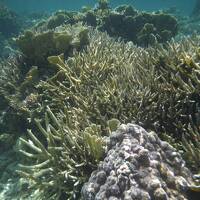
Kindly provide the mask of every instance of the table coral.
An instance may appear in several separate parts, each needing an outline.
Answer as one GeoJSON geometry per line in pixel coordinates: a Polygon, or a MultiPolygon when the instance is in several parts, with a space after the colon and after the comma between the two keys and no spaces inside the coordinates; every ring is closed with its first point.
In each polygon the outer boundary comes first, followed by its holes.
{"type": "MultiPolygon", "coordinates": [[[[58,28],[55,30],[40,32],[26,31],[24,35],[19,36],[19,38],[17,38],[17,44],[22,52],[25,56],[25,59],[28,65],[33,65],[40,66],[47,65],[47,56],[58,55],[64,52],[66,55],[70,55],[75,49],[78,50],[85,45],[87,45],[88,41],[87,37],[87,28],[80,25],[75,25],[77,26],[70,26],[62,27],[58,28]]],[[[49,69],[44,69],[47,70],[49,69]]]]}

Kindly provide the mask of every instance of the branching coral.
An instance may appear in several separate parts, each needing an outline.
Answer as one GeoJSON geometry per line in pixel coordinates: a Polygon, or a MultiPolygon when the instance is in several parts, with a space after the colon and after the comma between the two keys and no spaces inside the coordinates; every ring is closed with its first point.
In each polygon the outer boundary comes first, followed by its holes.
{"type": "Polygon", "coordinates": [[[34,85],[38,83],[39,79],[38,74],[38,70],[36,66],[31,68],[27,73],[24,72],[26,68],[22,61],[21,57],[17,58],[11,58],[8,60],[1,62],[0,67],[0,119],[1,117],[0,124],[0,131],[13,134],[14,132],[15,138],[20,134],[24,133],[30,125],[28,122],[34,115],[34,113],[40,113],[41,109],[41,105],[38,104],[38,97],[39,99],[38,93],[34,87],[34,85]]]}
{"type": "Polygon", "coordinates": [[[25,60],[20,54],[20,59],[12,57],[0,64],[0,111],[2,111],[0,131],[23,133],[31,124],[27,125],[36,116],[41,117],[44,107],[39,102],[40,97],[36,88],[35,87],[41,79],[45,79],[56,71],[55,65],[50,65],[47,60],[48,55],[56,55],[63,52],[66,57],[73,55],[73,51],[80,51],[84,46],[88,44],[88,29],[80,25],[73,26],[59,27],[59,30],[40,33],[35,34],[29,30],[22,36],[18,38],[17,42],[22,51],[26,55],[25,60]]]}
{"type": "MultiPolygon", "coordinates": [[[[196,173],[199,169],[200,158],[199,154],[200,150],[199,146],[200,106],[199,96],[200,84],[200,62],[199,37],[186,39],[178,42],[173,41],[163,45],[156,42],[165,42],[177,33],[177,21],[172,17],[162,13],[155,14],[141,13],[130,6],[122,6],[113,11],[108,6],[108,0],[99,1],[97,9],[87,11],[83,13],[70,13],[60,12],[48,20],[44,27],[39,26],[32,31],[28,31],[16,40],[23,54],[26,65],[12,63],[2,64],[0,71],[0,108],[4,116],[0,116],[4,125],[12,121],[12,130],[6,130],[9,132],[14,130],[18,132],[16,128],[19,122],[23,129],[27,128],[27,122],[26,118],[31,119],[35,118],[35,111],[39,119],[47,106],[47,112],[41,121],[36,120],[37,130],[33,127],[34,132],[28,131],[28,138],[24,137],[20,139],[20,152],[25,155],[26,159],[19,172],[23,176],[31,181],[31,187],[39,189],[42,193],[41,199],[79,199],[81,187],[102,158],[105,150],[105,136],[117,128],[120,122],[125,123],[133,121],[142,125],[145,129],[155,130],[161,137],[166,138],[172,143],[177,142],[176,147],[182,150],[189,165],[196,173]],[[90,29],[81,25],[56,27],[61,24],[72,24],[80,21],[92,25],[112,36],[116,36],[143,46],[156,45],[145,49],[134,46],[132,42],[126,42],[111,38],[105,33],[101,33],[96,30],[90,29]],[[47,27],[53,29],[46,31],[47,27]],[[18,120],[17,116],[23,117],[18,120]]],[[[0,128],[4,131],[8,126],[0,128]]]]}
{"type": "Polygon", "coordinates": [[[23,128],[24,127],[27,115],[22,116],[22,113],[24,114],[26,113],[19,111],[21,110],[22,111],[22,107],[19,103],[21,99],[20,100],[19,90],[18,86],[21,80],[21,76],[20,72],[19,67],[18,68],[19,62],[14,58],[10,58],[10,59],[6,61],[2,61],[0,64],[0,132],[12,133],[12,135],[14,131],[16,138],[17,134],[17,133],[22,132],[23,128]]]}
{"type": "Polygon", "coordinates": [[[45,143],[41,143],[41,136],[36,137],[29,129],[28,134],[31,139],[20,139],[21,145],[25,147],[20,149],[20,152],[30,159],[34,160],[33,165],[28,166],[24,165],[20,165],[21,171],[18,171],[22,176],[32,181],[34,186],[42,191],[43,191],[41,199],[79,199],[80,191],[83,184],[89,177],[93,170],[96,168],[97,164],[104,154],[105,148],[105,142],[100,133],[100,127],[94,124],[89,124],[87,120],[87,116],[83,116],[84,113],[79,110],[74,109],[74,114],[66,112],[61,114],[59,118],[56,117],[48,107],[45,117],[45,127],[42,126],[39,120],[36,120],[37,127],[45,139],[45,143]]]}
{"type": "MultiPolygon", "coordinates": [[[[106,133],[106,121],[112,118],[116,118],[125,123],[133,120],[138,123],[142,123],[145,128],[156,130],[158,133],[170,135],[175,138],[175,142],[180,142],[183,135],[189,134],[188,138],[197,140],[198,136],[194,137],[190,134],[191,118],[195,126],[199,126],[199,103],[198,98],[199,78],[199,66],[198,62],[199,58],[198,42],[198,38],[191,40],[186,40],[179,43],[171,42],[166,46],[158,45],[157,48],[142,49],[134,46],[130,43],[116,42],[105,34],[96,33],[91,37],[91,41],[87,50],[80,54],[76,53],[74,57],[65,62],[61,57],[54,62],[60,70],[56,75],[47,81],[39,84],[42,94],[43,99],[56,113],[60,107],[67,106],[70,108],[79,108],[85,112],[92,124],[93,123],[101,124],[102,130],[106,133]]],[[[198,160],[195,165],[198,170],[198,160]]],[[[196,159],[190,157],[190,160],[196,159]]]]}
{"type": "MultiPolygon", "coordinates": [[[[37,151],[39,154],[33,163],[36,167],[31,167],[22,166],[22,174],[26,177],[34,180],[37,187],[53,198],[70,195],[79,195],[79,190],[87,175],[85,172],[85,166],[92,170],[98,162],[102,154],[101,148],[94,147],[97,143],[94,141],[101,141],[103,135],[107,135],[110,131],[108,127],[108,121],[114,118],[123,123],[134,121],[141,124],[147,129],[155,130],[160,135],[171,135],[175,141],[180,143],[178,147],[184,150],[188,163],[194,171],[199,170],[199,158],[198,154],[199,150],[199,133],[197,127],[199,127],[199,72],[200,68],[199,63],[200,58],[199,49],[199,37],[188,39],[180,42],[173,42],[163,45],[156,44],[156,48],[149,48],[145,49],[134,46],[132,42],[126,43],[112,39],[105,33],[101,33],[91,29],[89,35],[90,44],[81,52],[75,52],[73,57],[66,59],[64,55],[52,55],[47,58],[48,62],[56,67],[58,73],[44,81],[40,81],[37,87],[41,102],[44,105],[50,106],[55,115],[55,117],[49,109],[45,119],[46,129],[42,128],[41,124],[37,122],[38,126],[46,139],[46,144],[40,143],[43,139],[39,137],[38,139],[29,131],[32,142],[22,139],[20,140],[27,146],[32,146],[32,151],[37,151]],[[49,192],[45,179],[52,184],[49,192]],[[64,176],[68,173],[72,176],[70,180],[64,176]],[[65,109],[65,112],[59,117],[61,109],[65,109]],[[43,156],[46,151],[47,158],[53,159],[49,161],[43,156]],[[60,123],[50,123],[53,119],[60,123]],[[85,150],[80,152],[79,145],[85,150]],[[59,174],[53,179],[52,174],[59,174]],[[88,157],[81,156],[86,152],[88,157]],[[65,157],[68,153],[72,157],[65,157]],[[69,186],[67,180],[72,181],[69,186]],[[43,175],[47,168],[48,173],[43,175]],[[41,172],[41,177],[36,175],[41,172]],[[62,120],[66,114],[66,120],[62,120]],[[79,166],[82,160],[84,164],[79,166]],[[183,135],[185,139],[181,142],[183,135]],[[75,154],[74,149],[79,152],[75,154]],[[74,145],[76,147],[68,149],[74,145]],[[71,158],[76,162],[70,161],[71,158]],[[67,152],[66,155],[61,152],[67,152]],[[63,137],[62,143],[60,138],[63,137]],[[51,116],[50,120],[47,116],[51,116]],[[58,168],[58,163],[61,168],[58,168]]],[[[21,151],[26,155],[33,157],[26,149],[21,151]]]]}
{"type": "Polygon", "coordinates": [[[199,168],[200,170],[200,147],[200,131],[198,127],[194,126],[192,127],[190,127],[186,137],[184,135],[182,141],[183,147],[185,151],[184,157],[185,156],[186,160],[187,159],[189,164],[191,168],[196,169],[197,169],[200,174],[199,168]]]}

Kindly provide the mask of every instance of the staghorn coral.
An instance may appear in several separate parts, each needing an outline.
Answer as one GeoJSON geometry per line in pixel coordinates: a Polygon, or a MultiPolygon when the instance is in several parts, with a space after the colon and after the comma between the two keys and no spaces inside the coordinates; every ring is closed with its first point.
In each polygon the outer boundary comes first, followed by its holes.
{"type": "MultiPolygon", "coordinates": [[[[199,62],[198,38],[188,39],[179,43],[171,42],[166,46],[159,45],[155,48],[142,49],[134,46],[130,43],[118,42],[110,38],[104,33],[95,32],[92,30],[91,40],[87,50],[81,53],[77,53],[71,58],[66,61],[61,57],[54,58],[54,64],[56,64],[59,70],[57,74],[49,80],[41,82],[38,87],[41,91],[41,99],[56,112],[64,106],[71,108],[81,109],[92,123],[100,124],[102,128],[103,133],[106,134],[106,121],[114,118],[118,119],[123,123],[134,121],[141,124],[148,129],[155,130],[163,138],[170,135],[178,145],[175,147],[184,150],[185,144],[180,142],[184,135],[192,141],[198,140],[198,131],[194,133],[197,137],[193,137],[190,133],[190,127],[199,127],[199,91],[199,82],[198,78],[199,74],[199,62]],[[193,122],[191,125],[191,118],[193,122]]],[[[199,169],[199,162],[191,156],[188,160],[194,162],[193,167],[195,171],[199,169]]],[[[53,59],[50,56],[49,60],[53,59]]]]}
{"type": "Polygon", "coordinates": [[[200,136],[199,131],[200,133],[199,127],[198,127],[194,125],[191,127],[189,127],[189,131],[187,133],[186,138],[183,134],[182,144],[184,145],[182,145],[185,152],[184,156],[188,163],[190,167],[190,168],[199,170],[197,171],[199,174],[200,165],[199,160],[200,162],[200,136]]]}
{"type": "Polygon", "coordinates": [[[5,133],[3,132],[10,134],[16,133],[15,138],[17,134],[18,133],[22,131],[22,130],[24,126],[23,125],[26,118],[26,115],[24,119],[18,112],[21,108],[18,105],[19,100],[17,90],[17,85],[19,84],[21,77],[20,71],[18,67],[19,62],[18,61],[18,60],[14,58],[11,58],[5,61],[1,61],[0,66],[0,132],[5,133]],[[18,129],[20,124],[20,126],[22,129],[18,129]]]}
{"type": "Polygon", "coordinates": [[[28,127],[32,127],[29,123],[31,118],[36,114],[40,113],[41,109],[41,105],[38,104],[38,100],[39,98],[38,93],[34,87],[34,85],[38,83],[39,80],[37,67],[33,67],[26,73],[24,72],[26,67],[23,63],[22,59],[19,55],[19,57],[14,57],[7,60],[2,61],[0,65],[0,74],[1,72],[0,79],[0,131],[3,132],[14,135],[14,139],[15,138],[24,133],[28,127]]]}
{"type": "MultiPolygon", "coordinates": [[[[189,165],[195,172],[199,170],[199,158],[198,154],[199,130],[194,128],[199,128],[199,37],[191,38],[178,42],[171,42],[165,45],[156,44],[156,48],[153,47],[145,49],[134,46],[132,42],[126,43],[112,39],[105,33],[101,33],[95,30],[90,29],[89,36],[89,45],[80,52],[74,52],[73,57],[67,59],[63,54],[49,56],[45,62],[49,62],[56,70],[56,74],[42,81],[37,73],[38,67],[34,67],[21,66],[21,70],[23,77],[13,83],[18,85],[17,90],[11,83],[11,93],[3,96],[7,105],[12,108],[18,108],[13,111],[15,115],[20,109],[32,112],[36,109],[43,109],[47,104],[51,107],[56,116],[64,108],[70,120],[75,120],[71,123],[67,123],[68,127],[78,124],[78,129],[76,126],[72,127],[73,133],[80,131],[80,137],[87,135],[89,154],[97,156],[99,162],[100,154],[92,146],[92,141],[98,138],[95,134],[99,131],[101,136],[106,135],[110,132],[108,125],[108,121],[113,118],[118,119],[123,123],[134,121],[142,125],[148,129],[155,130],[162,137],[171,135],[173,138],[172,142],[179,142],[178,148],[184,150],[186,159],[189,165]],[[181,142],[183,135],[185,139],[181,142]],[[197,150],[190,149],[195,147],[197,150]]],[[[33,180],[35,187],[40,189],[46,195],[49,193],[52,197],[66,195],[67,191],[57,187],[60,184],[53,184],[51,190],[41,183],[42,176],[33,180]],[[54,186],[59,191],[58,193],[54,190],[54,186]]],[[[10,92],[4,86],[6,78],[9,87],[9,73],[16,73],[11,66],[2,77],[2,84],[4,92],[10,92]]],[[[61,183],[65,185],[65,177],[59,176],[54,180],[49,172],[45,178],[56,183],[61,183]]],[[[37,174],[35,170],[31,171],[31,167],[24,167],[22,173],[27,179],[34,178],[30,176],[32,172],[37,174]]],[[[38,141],[44,142],[43,147],[48,151],[48,147],[45,137],[38,136],[38,141]]],[[[36,160],[29,166],[47,161],[45,160],[36,160]]],[[[51,163],[54,169],[52,173],[57,173],[56,164],[51,163]]],[[[24,118],[30,118],[29,114],[21,112],[24,118]]],[[[58,162],[62,162],[59,157],[56,152],[54,155],[58,162]]],[[[70,187],[69,191],[73,191],[76,193],[76,189],[70,187]]],[[[62,48],[62,43],[58,41],[57,45],[62,48]]],[[[24,153],[31,153],[25,147],[24,153]]],[[[43,167],[39,165],[38,173],[43,167]]],[[[60,143],[56,147],[63,147],[60,143]]],[[[74,40],[73,44],[79,46],[74,40]]],[[[61,122],[61,127],[66,125],[61,122]]],[[[95,162],[94,168],[99,163],[95,162]]],[[[38,147],[35,141],[32,142],[38,147]]],[[[85,38],[85,33],[81,37],[85,38]]],[[[1,107],[5,107],[4,103],[1,107]]],[[[84,181],[78,186],[81,186],[84,181]]]]}
{"type": "Polygon", "coordinates": [[[39,102],[40,98],[36,86],[41,79],[46,79],[58,70],[52,65],[48,64],[47,57],[44,56],[54,55],[57,53],[65,53],[65,57],[70,56],[66,54],[73,54],[73,51],[80,51],[89,42],[88,37],[88,31],[85,27],[78,25],[75,26],[61,27],[56,32],[46,32],[34,35],[33,32],[28,31],[24,35],[19,37],[17,41],[20,47],[26,55],[25,59],[22,55],[13,57],[1,62],[0,67],[0,116],[0,131],[3,132],[10,133],[14,132],[16,136],[25,132],[27,128],[33,127],[30,123],[35,116],[41,117],[44,112],[43,102],[39,102]],[[50,42],[52,38],[53,42],[50,42]]]}
{"type": "Polygon", "coordinates": [[[49,108],[47,108],[47,112],[45,116],[45,127],[42,126],[39,120],[36,120],[37,127],[45,139],[44,144],[30,130],[28,131],[29,139],[20,138],[20,152],[33,161],[30,166],[19,164],[20,170],[18,171],[22,176],[31,181],[31,187],[41,190],[41,199],[80,199],[80,191],[83,184],[88,178],[93,170],[96,168],[97,164],[104,154],[105,148],[105,142],[102,136],[100,127],[94,124],[90,124],[83,112],[78,109],[74,109],[74,113],[65,110],[57,119],[49,108]]]}
{"type": "MultiPolygon", "coordinates": [[[[25,62],[29,65],[10,64],[1,67],[0,80],[1,85],[0,106],[3,110],[1,118],[3,122],[1,129],[4,145],[6,145],[4,131],[18,133],[19,121],[23,131],[30,125],[26,122],[33,119],[36,113],[37,119],[43,113],[46,105],[50,106],[55,114],[55,117],[48,108],[45,120],[36,123],[41,132],[46,134],[42,136],[33,128],[35,133],[29,132],[30,139],[21,139],[22,146],[20,151],[26,156],[30,157],[37,148],[38,152],[37,158],[28,160],[28,164],[21,165],[21,175],[31,181],[30,186],[41,190],[41,198],[78,198],[80,194],[80,188],[90,175],[91,170],[95,169],[104,152],[104,141],[101,136],[107,135],[119,125],[118,120],[109,120],[114,118],[119,120],[124,123],[135,121],[148,129],[155,130],[159,136],[166,139],[179,149],[183,150],[183,154],[190,168],[195,172],[199,171],[199,94],[199,62],[200,58],[199,43],[199,37],[186,39],[178,42],[173,41],[162,46],[156,43],[168,40],[173,34],[166,30],[176,27],[175,20],[167,15],[153,14],[154,23],[145,23],[139,28],[134,42],[143,46],[156,45],[146,49],[135,47],[132,42],[124,43],[123,41],[111,39],[108,35],[91,29],[88,37],[88,29],[69,29],[69,35],[66,31],[66,27],[60,27],[55,30],[41,32],[38,26],[39,33],[29,32],[27,38],[21,36],[28,44],[31,40],[29,36],[34,37],[40,36],[40,46],[48,47],[47,42],[41,35],[49,36],[54,42],[54,50],[49,53],[45,47],[41,53],[37,48],[34,55],[27,49],[23,51],[26,56],[25,62]],[[77,154],[76,138],[80,139],[80,146],[86,149],[87,156],[79,159],[78,155],[83,155],[84,151],[77,154]],[[62,153],[63,148],[75,159],[75,163],[62,153]],[[163,29],[162,21],[168,21],[172,26],[163,29]],[[62,143],[57,135],[61,132],[66,137],[62,143]],[[52,76],[45,72],[53,68],[52,76]],[[50,158],[49,162],[45,156],[45,150],[50,158]],[[155,37],[159,29],[161,37],[155,37]],[[103,142],[103,148],[96,145],[103,142]],[[161,15],[162,20],[160,22],[157,17],[161,15]],[[10,122],[12,129],[7,129],[10,122]],[[92,159],[92,164],[85,158],[92,159]],[[65,108],[64,114],[59,112],[65,108]],[[59,121],[59,126],[53,120],[59,121]],[[74,36],[72,40],[68,35],[74,36]],[[88,47],[81,49],[89,43],[88,47]],[[84,164],[79,166],[81,160],[84,164]],[[74,145],[75,148],[68,149],[74,145]],[[61,164],[59,169],[57,163],[61,164]],[[86,171],[85,165],[89,167],[86,171]]],[[[64,23],[74,23],[78,21],[90,20],[91,25],[97,26],[110,16],[118,17],[125,16],[131,21],[134,17],[149,19],[152,15],[138,12],[131,7],[124,6],[114,13],[108,9],[87,11],[84,15],[75,15],[64,23]]],[[[191,185],[191,190],[196,190],[200,187],[191,185]]]]}

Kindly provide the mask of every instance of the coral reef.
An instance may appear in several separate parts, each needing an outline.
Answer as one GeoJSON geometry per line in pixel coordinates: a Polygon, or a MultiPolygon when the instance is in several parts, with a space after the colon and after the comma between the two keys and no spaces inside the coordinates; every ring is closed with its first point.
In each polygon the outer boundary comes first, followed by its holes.
{"type": "Polygon", "coordinates": [[[21,16],[20,16],[13,11],[8,8],[0,2],[0,51],[0,59],[2,58],[6,58],[13,54],[14,52],[11,38],[17,35],[19,35],[18,34],[22,28],[22,21],[21,16]]]}
{"type": "MultiPolygon", "coordinates": [[[[86,51],[81,54],[75,54],[73,58],[69,59],[65,62],[58,57],[55,63],[60,70],[55,76],[48,80],[40,82],[38,86],[41,92],[43,102],[47,105],[50,105],[55,113],[64,106],[83,110],[86,114],[92,123],[100,124],[106,134],[105,127],[107,121],[113,118],[119,119],[123,123],[134,121],[141,124],[148,129],[154,130],[165,138],[170,135],[175,139],[175,143],[180,143],[183,136],[192,141],[199,141],[199,98],[198,87],[199,83],[198,79],[199,67],[198,38],[191,40],[186,40],[179,43],[170,43],[166,46],[159,45],[155,48],[144,49],[133,46],[131,43],[117,42],[110,38],[104,33],[102,34],[97,32],[92,34],[90,43],[86,51]]],[[[194,167],[195,171],[199,169],[199,163],[194,157],[187,160],[195,162],[194,167]]],[[[177,148],[184,150],[182,146],[177,144],[177,148]]]]}
{"type": "Polygon", "coordinates": [[[98,2],[98,5],[93,9],[86,9],[82,11],[78,12],[71,12],[61,11],[54,14],[46,23],[41,25],[41,29],[43,27],[54,28],[63,24],[74,24],[78,22],[82,22],[90,26],[96,27],[98,30],[105,31],[111,36],[120,37],[127,41],[131,41],[141,46],[146,46],[154,44],[157,42],[165,42],[169,40],[176,35],[178,30],[177,21],[174,17],[168,14],[164,13],[155,13],[140,12],[136,10],[136,9],[129,5],[122,5],[112,10],[109,6],[109,1],[103,0],[98,2]]]}
{"type": "MultiPolygon", "coordinates": [[[[40,23],[16,39],[19,48],[23,54],[18,61],[16,57],[0,63],[0,139],[1,151],[9,149],[20,135],[18,149],[24,156],[18,172],[27,182],[25,190],[38,192],[37,199],[79,199],[81,188],[91,175],[105,155],[107,136],[121,124],[133,122],[140,125],[146,129],[155,131],[158,136],[152,135],[159,143],[155,148],[145,134],[150,137],[151,133],[143,132],[141,137],[151,146],[144,146],[148,151],[148,155],[152,155],[153,149],[158,148],[163,162],[159,172],[163,171],[162,166],[167,168],[170,176],[172,172],[177,176],[173,177],[178,181],[181,175],[190,183],[191,175],[185,167],[180,171],[176,165],[184,163],[178,153],[174,154],[175,150],[165,142],[161,142],[157,136],[169,142],[181,152],[192,172],[199,172],[200,166],[199,148],[200,110],[199,94],[200,84],[200,63],[199,36],[190,37],[178,42],[165,42],[177,34],[177,22],[175,18],[163,12],[153,13],[140,12],[130,6],[120,6],[113,11],[109,6],[108,1],[100,0],[95,9],[85,8],[80,12],[71,12],[59,11],[47,20],[40,23]],[[96,28],[79,25],[78,21],[96,28]],[[173,168],[170,164],[170,161],[175,164],[173,168]],[[166,147],[169,152],[162,150],[166,147]],[[24,134],[28,128],[28,135],[24,134]],[[35,118],[36,124],[32,124],[35,118]],[[143,46],[138,47],[133,44],[143,46]]],[[[143,194],[165,198],[170,195],[178,198],[182,195],[186,199],[185,191],[178,187],[172,191],[171,186],[180,186],[181,183],[162,175],[156,183],[159,189],[150,191],[149,185],[145,185],[143,191],[140,187],[133,195],[143,194]]],[[[198,186],[190,185],[184,185],[191,190],[199,190],[198,186]]],[[[110,150],[108,156],[118,156],[118,152],[110,150]]],[[[140,176],[136,181],[139,184],[146,184],[140,176]]],[[[119,191],[115,186],[108,191],[119,191]]],[[[134,145],[141,149],[143,148],[135,141],[134,145]]],[[[127,141],[125,138],[121,144],[125,146],[127,141]]],[[[127,197],[131,192],[125,192],[127,197]]],[[[122,154],[127,152],[124,148],[122,154]]],[[[147,164],[141,162],[143,167],[147,164]]],[[[151,172],[156,172],[154,167],[151,172]]],[[[138,157],[134,157],[139,163],[138,157]]],[[[92,177],[89,181],[95,181],[92,177]]],[[[150,163],[154,162],[151,157],[150,163]]]]}
{"type": "Polygon", "coordinates": [[[159,14],[141,13],[135,10],[130,6],[123,6],[116,8],[115,12],[110,12],[107,16],[103,17],[103,21],[98,28],[103,31],[107,31],[109,35],[114,36],[121,37],[127,41],[132,41],[136,44],[143,46],[147,46],[155,43],[156,41],[161,42],[165,42],[169,40],[176,35],[177,31],[177,22],[175,18],[169,15],[163,13],[159,14]]]}
{"type": "MultiPolygon", "coordinates": [[[[47,64],[47,57],[49,56],[58,55],[62,53],[65,53],[66,57],[68,57],[68,55],[72,54],[75,49],[79,51],[83,46],[88,44],[87,28],[82,26],[79,24],[75,25],[77,26],[66,26],[60,27],[53,31],[34,32],[30,31],[25,32],[25,34],[20,36],[17,40],[17,44],[22,52],[25,56],[25,58],[27,65],[33,66],[35,65],[40,67],[44,65],[45,67],[47,64]]],[[[44,70],[48,70],[47,68],[44,70]]]]}
{"type": "Polygon", "coordinates": [[[5,133],[1,134],[3,133],[0,133],[0,152],[3,152],[9,149],[13,146],[14,146],[15,142],[14,137],[14,135],[5,133]]]}
{"type": "Polygon", "coordinates": [[[60,11],[57,11],[54,15],[49,18],[47,24],[47,29],[55,29],[57,27],[66,23],[66,24],[70,23],[68,24],[73,24],[73,21],[70,20],[75,16],[76,13],[77,15],[77,12],[60,11]]]}
{"type": "Polygon", "coordinates": [[[108,145],[108,151],[104,160],[99,165],[97,170],[93,172],[90,179],[84,186],[82,190],[83,199],[88,200],[94,200],[110,199],[117,200],[124,199],[122,200],[137,199],[153,199],[157,200],[166,199],[188,199],[187,194],[188,186],[192,181],[191,176],[191,172],[185,167],[185,163],[181,157],[181,155],[170,145],[166,142],[160,140],[155,132],[147,132],[140,126],[133,124],[128,124],[126,125],[121,125],[118,130],[112,133],[108,145]]]}
{"type": "Polygon", "coordinates": [[[17,137],[18,133],[22,132],[23,134],[27,127],[25,122],[28,115],[24,111],[22,104],[22,98],[25,94],[26,93],[20,94],[19,90],[19,86],[21,82],[22,76],[19,65],[20,66],[21,66],[20,59],[16,58],[11,58],[5,61],[1,61],[0,66],[0,132],[2,133],[6,133],[15,135],[15,139],[17,137]]]}
{"type": "MultiPolygon", "coordinates": [[[[37,91],[34,87],[37,82],[38,82],[37,69],[36,67],[31,68],[31,69],[27,74],[23,72],[24,65],[22,62],[21,58],[17,59],[18,58],[11,58],[6,61],[2,61],[0,64],[0,73],[1,71],[0,80],[0,133],[11,134],[16,140],[20,135],[25,133],[27,129],[32,127],[30,123],[35,114],[41,113],[41,105],[38,104],[39,97],[37,91]]],[[[12,142],[10,142],[10,149],[12,146],[12,142]]]]}
{"type": "MultiPolygon", "coordinates": [[[[47,139],[45,143],[52,142],[58,150],[66,143],[68,144],[68,138],[77,138],[74,136],[67,137],[68,132],[66,132],[66,141],[59,144],[59,138],[51,136],[51,134],[59,135],[60,129],[68,131],[70,126],[74,126],[71,133],[78,133],[80,138],[84,137],[85,130],[92,130],[87,128],[92,126],[95,133],[100,133],[100,138],[110,133],[108,126],[108,121],[114,118],[125,124],[132,120],[142,125],[149,130],[155,130],[159,136],[169,141],[178,149],[183,151],[183,155],[186,159],[188,165],[194,172],[198,172],[199,168],[199,109],[198,94],[199,58],[199,37],[184,40],[184,41],[177,43],[172,42],[165,46],[159,45],[155,48],[144,49],[136,47],[131,43],[117,42],[106,34],[91,30],[90,34],[90,42],[86,50],[81,53],[75,53],[73,57],[65,60],[63,55],[47,57],[49,62],[57,66],[58,72],[52,77],[45,81],[40,81],[38,87],[43,105],[50,105],[55,115],[59,117],[61,108],[66,109],[63,116],[67,116],[66,124],[62,122],[57,129],[46,126],[46,130],[39,125],[41,131],[47,139]]],[[[61,172],[60,178],[57,174],[57,180],[51,180],[51,173],[57,173],[57,167],[52,162],[45,159],[37,160],[40,156],[34,156],[25,150],[20,150],[27,156],[37,158],[32,166],[21,166],[23,170],[21,174],[28,179],[32,179],[36,187],[38,187],[45,193],[42,195],[50,194],[52,197],[72,194],[66,190],[56,187],[60,179],[65,186],[65,178],[61,172]],[[53,183],[51,193],[40,182],[44,174],[45,179],[53,183]],[[53,166],[51,170],[43,174],[49,166],[53,166]],[[33,175],[42,172],[38,178],[33,175]],[[55,192],[54,187],[61,192],[59,193],[55,192]]],[[[32,143],[22,139],[23,143],[32,148],[36,147],[38,153],[44,154],[44,151],[52,155],[50,145],[42,145],[42,137],[35,138],[33,134],[29,131],[29,135],[32,139],[32,143]]],[[[74,176],[74,167],[68,168],[61,168],[65,173],[69,172],[73,174],[74,183],[77,181],[76,176],[81,177],[85,180],[78,184],[79,189],[88,176],[81,176],[83,168],[80,165],[80,174],[74,176]]],[[[58,152],[57,162],[62,162],[62,156],[58,151],[53,155],[53,159],[58,152]]],[[[90,147],[88,154],[97,156],[99,154],[90,147]]],[[[69,191],[74,191],[73,195],[80,196],[78,189],[70,188],[69,191]]],[[[73,148],[69,148],[68,154],[71,153],[76,156],[81,154],[74,154],[73,148]]],[[[97,166],[98,162],[95,162],[91,171],[97,166]]],[[[44,122],[48,125],[49,121],[47,117],[44,122]]],[[[86,144],[82,141],[80,145],[86,144]]]]}
{"type": "Polygon", "coordinates": [[[54,64],[49,64],[47,57],[53,55],[64,53],[65,57],[73,55],[73,51],[78,51],[82,50],[84,46],[88,44],[88,29],[79,25],[73,27],[69,26],[65,27],[60,27],[60,29],[54,32],[54,31],[35,34],[29,31],[18,38],[17,42],[24,53],[25,59],[21,54],[18,59],[18,56],[12,57],[4,61],[1,61],[0,66],[0,132],[5,132],[10,134],[15,133],[16,137],[25,132],[27,128],[32,128],[30,123],[35,116],[41,117],[44,109],[42,102],[39,104],[40,97],[37,90],[36,86],[40,80],[45,79],[53,74],[53,75],[58,71],[54,64]]]}
{"type": "Polygon", "coordinates": [[[90,124],[87,120],[87,116],[84,116],[81,110],[74,110],[74,115],[68,112],[62,113],[58,119],[48,107],[45,117],[45,128],[43,128],[40,122],[36,119],[36,123],[45,140],[44,145],[29,129],[28,133],[31,140],[20,138],[20,152],[30,159],[34,161],[32,165],[28,166],[19,164],[20,170],[17,171],[24,177],[32,181],[32,187],[39,188],[42,192],[41,199],[80,199],[80,191],[83,184],[88,178],[97,165],[97,164],[104,154],[105,142],[103,138],[100,134],[100,127],[94,124],[90,124]],[[27,150],[28,147],[31,150],[27,150]]]}

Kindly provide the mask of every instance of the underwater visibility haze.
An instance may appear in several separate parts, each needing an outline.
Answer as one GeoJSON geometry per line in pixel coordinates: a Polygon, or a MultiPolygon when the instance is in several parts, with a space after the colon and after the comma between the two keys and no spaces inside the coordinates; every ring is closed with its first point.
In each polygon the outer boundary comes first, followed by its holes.
{"type": "Polygon", "coordinates": [[[0,200],[137,200],[200,200],[200,0],[110,0],[81,0],[77,1],[65,0],[0,0],[0,200]]]}
{"type": "MultiPolygon", "coordinates": [[[[54,11],[59,9],[78,10],[84,5],[90,6],[92,7],[96,4],[96,0],[75,0],[77,1],[69,0],[42,0],[38,3],[37,1],[33,0],[0,0],[3,2],[11,8],[17,11],[54,11]]],[[[127,4],[135,6],[136,8],[140,10],[153,11],[160,9],[173,7],[175,6],[183,12],[183,13],[188,14],[191,12],[195,3],[195,0],[143,0],[111,0],[109,4],[113,7],[119,6],[117,5],[127,4]]]]}

